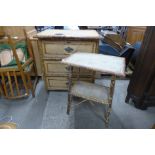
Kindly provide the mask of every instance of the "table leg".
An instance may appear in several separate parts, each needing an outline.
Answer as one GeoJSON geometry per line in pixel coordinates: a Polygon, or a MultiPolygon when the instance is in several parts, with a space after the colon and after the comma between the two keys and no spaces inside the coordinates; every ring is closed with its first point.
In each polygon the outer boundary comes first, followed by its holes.
{"type": "Polygon", "coordinates": [[[73,67],[71,66],[69,66],[69,70],[68,81],[68,101],[67,110],[67,114],[71,113],[70,112],[71,105],[72,101],[71,89],[72,83],[72,73],[73,67]]]}

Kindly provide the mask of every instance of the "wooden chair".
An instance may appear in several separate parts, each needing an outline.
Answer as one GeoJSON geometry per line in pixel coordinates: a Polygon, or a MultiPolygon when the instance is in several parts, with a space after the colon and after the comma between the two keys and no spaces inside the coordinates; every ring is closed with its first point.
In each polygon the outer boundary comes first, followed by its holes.
{"type": "Polygon", "coordinates": [[[8,99],[14,99],[24,97],[29,95],[31,90],[33,98],[35,95],[35,89],[37,82],[37,78],[36,73],[33,53],[31,43],[28,37],[27,36],[25,29],[24,31],[25,37],[23,38],[15,38],[13,39],[9,36],[7,36],[3,38],[1,38],[0,43],[6,43],[10,46],[13,53],[13,57],[15,58],[16,64],[17,65],[11,66],[0,67],[0,82],[1,80],[0,87],[0,93],[6,97],[8,99]],[[15,45],[20,42],[22,42],[23,40],[26,44],[27,49],[29,57],[23,64],[20,62],[16,51],[15,45]],[[34,74],[35,78],[34,83],[32,83],[31,77],[32,73],[34,74]]]}
{"type": "Polygon", "coordinates": [[[3,96],[3,91],[1,79],[0,80],[0,96],[3,96]]]}
{"type": "Polygon", "coordinates": [[[62,62],[69,65],[69,74],[68,101],[67,112],[69,115],[72,102],[72,97],[75,96],[84,99],[81,103],[88,101],[106,105],[106,110],[104,114],[104,118],[105,126],[108,127],[109,123],[109,118],[112,106],[112,102],[114,91],[115,83],[115,79],[116,75],[123,76],[125,76],[125,59],[123,58],[98,54],[88,53],[84,53],[80,52],[82,53],[77,53],[73,54],[67,58],[63,59],[62,62]],[[90,83],[81,81],[79,81],[79,75],[78,77],[78,81],[74,84],[72,83],[72,79],[73,67],[81,67],[92,70],[93,71],[98,71],[103,73],[107,73],[112,75],[110,86],[111,87],[102,86],[94,83],[90,83]]]}
{"type": "Polygon", "coordinates": [[[98,33],[102,36],[101,39],[102,42],[108,44],[112,47],[118,50],[119,51],[121,51],[124,47],[126,45],[126,41],[124,40],[125,39],[120,36],[122,35],[115,33],[117,32],[109,31],[102,31],[104,32],[100,32],[98,33]]]}

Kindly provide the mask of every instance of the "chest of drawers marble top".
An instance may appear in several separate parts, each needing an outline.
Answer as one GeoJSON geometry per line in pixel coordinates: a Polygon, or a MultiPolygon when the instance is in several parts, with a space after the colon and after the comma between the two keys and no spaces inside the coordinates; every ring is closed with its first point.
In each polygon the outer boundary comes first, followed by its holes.
{"type": "MultiPolygon", "coordinates": [[[[68,68],[66,64],[61,64],[61,60],[69,55],[80,51],[81,52],[97,53],[98,51],[99,37],[98,33],[94,30],[46,30],[44,31],[39,33],[35,36],[38,38],[38,43],[39,47],[40,57],[43,73],[43,77],[45,81],[46,89],[49,90],[65,90],[67,89],[68,81],[67,79],[68,75],[68,68]]],[[[94,79],[94,73],[91,71],[84,69],[80,69],[80,76],[81,80],[88,81],[93,81],[94,79]]],[[[75,67],[74,70],[73,81],[76,81],[76,74],[79,70],[75,67]]]]}

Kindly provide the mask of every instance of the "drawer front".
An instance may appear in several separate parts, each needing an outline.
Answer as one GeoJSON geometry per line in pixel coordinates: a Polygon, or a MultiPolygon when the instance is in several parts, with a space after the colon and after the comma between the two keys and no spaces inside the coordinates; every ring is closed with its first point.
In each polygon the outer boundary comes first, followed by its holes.
{"type": "Polygon", "coordinates": [[[58,78],[50,77],[46,77],[46,81],[47,89],[50,90],[60,90],[58,89],[62,90],[60,89],[65,90],[68,88],[68,83],[67,79],[63,78],[60,78],[56,77],[58,78]]]}
{"type": "MultiPolygon", "coordinates": [[[[46,85],[48,90],[67,90],[68,88],[68,79],[64,77],[45,77],[46,79],[46,85]]],[[[80,78],[81,82],[82,81],[92,82],[92,78],[80,78]]],[[[77,79],[75,78],[73,78],[73,83],[77,81],[77,79]]]]}
{"type": "Polygon", "coordinates": [[[63,41],[42,41],[43,51],[43,57],[54,57],[68,55],[74,53],[78,51],[83,52],[95,52],[96,48],[96,42],[80,41],[82,42],[78,41],[69,41],[71,42],[63,41]]]}
{"type": "Polygon", "coordinates": [[[68,66],[64,64],[59,61],[44,61],[45,74],[55,74],[66,73],[67,75],[68,71],[68,66]]]}
{"type": "MultiPolygon", "coordinates": [[[[61,63],[61,61],[44,61],[45,75],[58,75],[67,76],[69,71],[68,70],[68,65],[61,63]]],[[[80,68],[80,76],[84,76],[86,75],[90,76],[94,73],[91,71],[86,69],[80,68]]],[[[73,69],[73,76],[77,75],[77,74],[79,71],[79,69],[75,67],[73,69]]]]}

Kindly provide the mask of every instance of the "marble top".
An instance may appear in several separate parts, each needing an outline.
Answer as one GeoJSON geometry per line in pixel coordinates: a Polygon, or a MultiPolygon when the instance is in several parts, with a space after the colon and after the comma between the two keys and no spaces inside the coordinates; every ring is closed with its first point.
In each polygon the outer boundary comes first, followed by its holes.
{"type": "Polygon", "coordinates": [[[50,29],[43,31],[39,33],[38,32],[36,36],[33,37],[42,38],[82,38],[99,39],[99,33],[98,35],[97,31],[93,30],[55,30],[50,29]]]}
{"type": "Polygon", "coordinates": [[[75,53],[66,58],[62,59],[62,63],[64,63],[73,66],[81,67],[89,69],[96,71],[101,71],[99,72],[106,73],[121,76],[125,76],[125,58],[113,56],[105,55],[101,54],[89,53],[88,53],[79,52],[75,53]]]}

